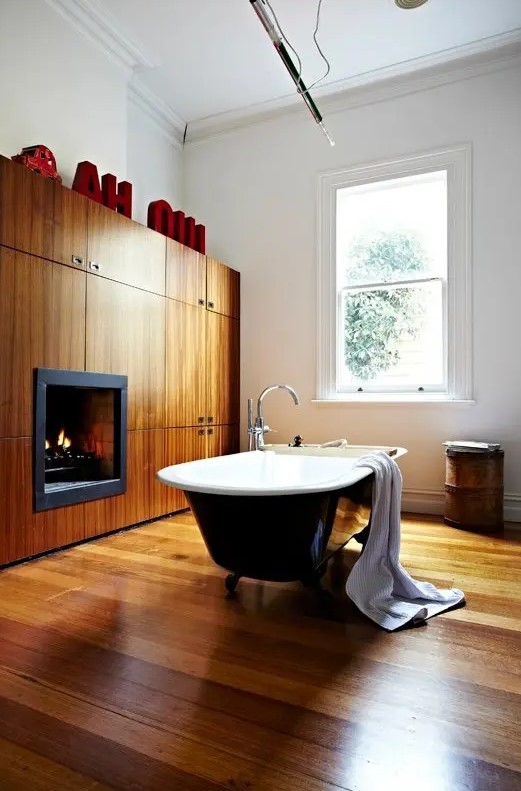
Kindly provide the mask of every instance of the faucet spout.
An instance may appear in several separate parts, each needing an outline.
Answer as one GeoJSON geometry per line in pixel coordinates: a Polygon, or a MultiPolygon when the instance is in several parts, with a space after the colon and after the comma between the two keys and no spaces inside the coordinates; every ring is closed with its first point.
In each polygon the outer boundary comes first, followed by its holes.
{"type": "Polygon", "coordinates": [[[265,388],[261,393],[258,399],[257,406],[257,418],[262,418],[262,404],[265,397],[268,393],[274,390],[281,389],[287,391],[292,397],[295,405],[299,405],[300,401],[298,396],[296,392],[291,386],[284,384],[275,384],[265,388]]]}

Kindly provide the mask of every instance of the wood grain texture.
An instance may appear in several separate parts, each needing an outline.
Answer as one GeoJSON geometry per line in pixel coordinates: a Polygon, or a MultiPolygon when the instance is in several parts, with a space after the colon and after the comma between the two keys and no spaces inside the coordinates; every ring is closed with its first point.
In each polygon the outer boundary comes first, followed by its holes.
{"type": "Polygon", "coordinates": [[[208,309],[227,316],[235,318],[239,318],[240,308],[240,273],[213,258],[207,256],[207,305],[208,309]]]}
{"type": "MultiPolygon", "coordinates": [[[[84,788],[83,778],[114,789],[141,791],[246,791],[354,791],[518,791],[521,787],[521,670],[519,659],[521,590],[511,582],[521,563],[521,542],[506,534],[505,538],[462,533],[435,521],[403,519],[402,561],[412,574],[440,585],[454,583],[467,591],[467,607],[432,619],[427,626],[387,635],[365,619],[342,595],[343,579],[327,578],[336,595],[336,607],[322,612],[311,594],[296,585],[241,581],[236,601],[223,597],[223,572],[210,561],[192,517],[185,514],[3,572],[0,576],[0,742],[3,790],[22,789],[20,761],[26,769],[31,789],[84,788]]],[[[343,551],[339,570],[346,576],[357,556],[356,548],[343,551]]]]}
{"type": "Polygon", "coordinates": [[[153,430],[129,431],[127,438],[127,490],[125,494],[93,501],[85,503],[85,529],[86,537],[90,537],[148,520],[169,512],[167,508],[165,487],[154,477],[158,470],[165,466],[165,430],[153,430]]]}
{"type": "Polygon", "coordinates": [[[165,293],[166,237],[99,204],[89,200],[88,213],[88,270],[93,272],[92,265],[99,266],[97,272],[101,276],[162,295],[165,293]]]}
{"type": "MultiPolygon", "coordinates": [[[[169,428],[165,433],[165,451],[164,466],[170,466],[200,459],[207,457],[207,434],[206,427],[202,428],[169,428]]],[[[163,485],[165,500],[165,513],[171,513],[187,507],[187,501],[182,491],[163,485]]]]}
{"type": "Polygon", "coordinates": [[[207,427],[207,457],[215,457],[239,452],[239,424],[226,425],[211,427],[207,427]]]}
{"type": "Polygon", "coordinates": [[[200,425],[206,423],[206,311],[198,307],[173,300],[166,300],[166,423],[168,427],[200,425]]]}
{"type": "Polygon", "coordinates": [[[503,528],[503,514],[504,492],[503,480],[504,452],[476,453],[466,453],[449,449],[446,453],[445,516],[446,523],[454,527],[471,527],[489,532],[494,531],[500,532],[503,528]]]}
{"type": "Polygon", "coordinates": [[[33,486],[32,481],[32,438],[17,438],[15,439],[0,439],[0,528],[0,565],[80,541],[85,538],[84,527],[84,508],[83,504],[42,512],[34,513],[32,499],[33,486]]]}
{"type": "Polygon", "coordinates": [[[85,370],[85,272],[78,271],[6,248],[0,247],[0,346],[2,357],[0,372],[0,437],[32,436],[33,394],[33,368],[38,367],[65,368],[85,370]]]}
{"type": "Polygon", "coordinates": [[[166,299],[158,295],[92,275],[87,273],[86,350],[86,360],[87,370],[105,373],[123,374],[128,376],[128,429],[163,428],[165,419],[165,325],[166,299]]]}
{"type": "Polygon", "coordinates": [[[199,253],[171,239],[167,239],[166,246],[166,295],[173,299],[204,308],[206,301],[206,257],[199,253]]]}
{"type": "Polygon", "coordinates": [[[44,177],[29,170],[25,166],[0,156],[0,244],[24,252],[68,265],[73,265],[72,256],[81,256],[85,266],[87,250],[87,211],[88,199],[44,177]]]}
{"type": "Polygon", "coordinates": [[[207,311],[206,346],[207,346],[206,363],[207,403],[208,421],[217,424],[239,423],[239,399],[240,377],[239,340],[239,323],[234,319],[207,311]]]}

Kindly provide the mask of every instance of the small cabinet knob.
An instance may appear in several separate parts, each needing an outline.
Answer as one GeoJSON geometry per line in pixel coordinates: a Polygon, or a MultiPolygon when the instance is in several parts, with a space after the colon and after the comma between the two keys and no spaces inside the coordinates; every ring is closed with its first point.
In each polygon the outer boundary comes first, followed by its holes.
{"type": "Polygon", "coordinates": [[[209,428],[207,431],[208,436],[209,435],[212,435],[214,432],[213,428],[209,428]]]}
{"type": "Polygon", "coordinates": [[[84,262],[84,258],[81,256],[76,255],[72,254],[71,259],[73,264],[79,266],[83,266],[84,262]]]}
{"type": "Polygon", "coordinates": [[[207,421],[208,423],[212,423],[214,421],[214,417],[212,416],[208,416],[207,421]]]}
{"type": "Polygon", "coordinates": [[[94,271],[99,271],[101,268],[100,264],[94,261],[90,261],[89,264],[89,268],[94,271]]]}
{"type": "Polygon", "coordinates": [[[205,304],[205,300],[201,298],[198,299],[198,303],[200,306],[204,306],[205,304]]]}
{"type": "Polygon", "coordinates": [[[203,435],[205,434],[205,430],[203,429],[199,429],[198,432],[199,435],[203,435]]]}
{"type": "Polygon", "coordinates": [[[214,302],[212,301],[208,301],[208,307],[211,309],[215,308],[214,307],[214,302]]]}
{"type": "Polygon", "coordinates": [[[199,416],[198,418],[198,422],[200,423],[204,423],[204,418],[203,416],[199,416]]]}

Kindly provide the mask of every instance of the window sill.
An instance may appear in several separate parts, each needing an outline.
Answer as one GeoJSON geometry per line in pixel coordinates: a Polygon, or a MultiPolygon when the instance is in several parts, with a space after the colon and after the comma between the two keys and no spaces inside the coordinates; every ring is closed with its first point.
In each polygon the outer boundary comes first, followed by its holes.
{"type": "Polygon", "coordinates": [[[444,405],[469,406],[473,405],[477,402],[472,399],[456,399],[445,396],[426,395],[422,396],[413,394],[409,395],[403,394],[366,394],[362,395],[354,394],[351,396],[347,394],[342,394],[342,396],[327,398],[312,399],[312,403],[321,406],[363,406],[376,405],[399,406],[429,406],[444,405]]]}

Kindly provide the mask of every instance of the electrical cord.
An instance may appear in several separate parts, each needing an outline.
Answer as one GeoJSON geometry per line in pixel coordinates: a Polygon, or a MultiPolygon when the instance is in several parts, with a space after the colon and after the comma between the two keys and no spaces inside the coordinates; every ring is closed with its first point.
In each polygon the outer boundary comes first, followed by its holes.
{"type": "MultiPolygon", "coordinates": [[[[317,38],[320,25],[322,4],[324,0],[318,0],[317,6],[316,21],[315,28],[313,34],[313,38],[316,48],[326,65],[326,70],[324,74],[316,80],[303,92],[297,85],[297,92],[300,94],[306,93],[326,78],[330,72],[331,67],[329,61],[323,52],[317,38]]],[[[277,29],[282,39],[295,56],[298,66],[298,81],[302,76],[302,62],[300,56],[287,37],[269,0],[262,0],[268,8],[272,16],[277,29]]]]}

